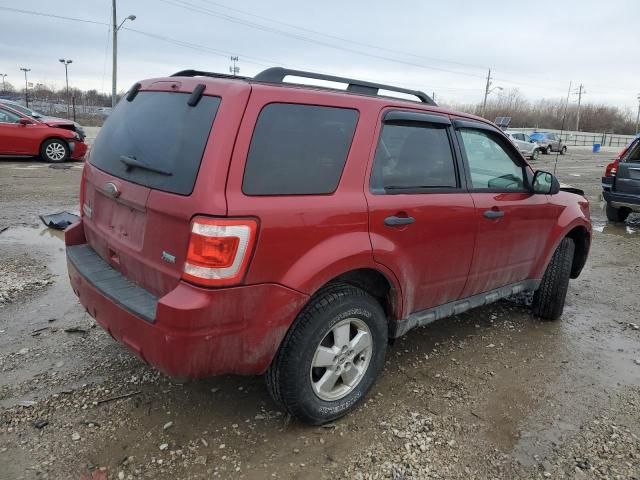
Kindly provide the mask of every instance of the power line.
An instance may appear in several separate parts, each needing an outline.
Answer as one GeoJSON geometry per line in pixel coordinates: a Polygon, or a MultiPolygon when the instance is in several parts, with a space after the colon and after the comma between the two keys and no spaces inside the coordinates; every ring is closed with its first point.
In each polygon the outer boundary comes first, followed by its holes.
{"type": "Polygon", "coordinates": [[[33,11],[0,6],[0,10],[10,11],[12,12],[33,15],[45,17],[61,19],[79,22],[91,24],[102,25],[110,26],[108,23],[85,19],[71,17],[54,14],[51,14],[33,11]]]}
{"type": "Polygon", "coordinates": [[[214,11],[210,9],[179,0],[159,0],[164,3],[195,12],[221,19],[248,27],[310,43],[369,57],[424,69],[439,71],[452,74],[461,75],[477,78],[484,78],[484,76],[477,74],[452,70],[434,66],[417,63],[404,60],[366,52],[342,46],[336,45],[290,32],[244,20],[238,17],[214,11]]]}

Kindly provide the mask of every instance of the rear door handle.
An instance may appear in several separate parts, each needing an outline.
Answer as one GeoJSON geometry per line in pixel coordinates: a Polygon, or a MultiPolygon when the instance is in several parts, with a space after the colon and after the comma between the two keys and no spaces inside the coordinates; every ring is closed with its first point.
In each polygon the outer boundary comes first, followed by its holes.
{"type": "Polygon", "coordinates": [[[492,210],[492,209],[484,212],[484,217],[488,219],[495,219],[499,218],[504,217],[505,213],[505,212],[498,210],[492,210]]]}
{"type": "Polygon", "coordinates": [[[412,217],[407,217],[389,216],[384,219],[384,224],[387,226],[396,226],[409,225],[415,222],[415,219],[412,217]]]}

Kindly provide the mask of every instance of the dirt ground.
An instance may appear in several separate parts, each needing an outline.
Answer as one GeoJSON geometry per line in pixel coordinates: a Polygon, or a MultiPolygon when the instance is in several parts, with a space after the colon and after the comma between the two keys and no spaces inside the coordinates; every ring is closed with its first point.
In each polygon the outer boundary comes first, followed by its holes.
{"type": "MultiPolygon", "coordinates": [[[[559,322],[542,322],[532,317],[527,308],[505,301],[413,331],[390,347],[384,372],[364,405],[345,418],[325,427],[306,427],[286,417],[270,400],[261,378],[227,377],[182,384],[160,375],[114,341],[84,312],[69,287],[61,234],[43,227],[37,216],[62,210],[76,211],[81,165],[69,164],[70,169],[54,169],[38,162],[0,162],[0,232],[0,280],[0,479],[266,478],[323,479],[431,478],[476,479],[585,478],[640,479],[640,302],[637,295],[640,264],[640,219],[633,217],[625,224],[607,224],[599,201],[601,173],[611,153],[574,152],[558,159],[559,179],[587,191],[596,230],[589,260],[581,277],[571,282],[564,316],[559,322]]],[[[552,169],[555,156],[543,156],[536,164],[537,168],[552,169]]]]}

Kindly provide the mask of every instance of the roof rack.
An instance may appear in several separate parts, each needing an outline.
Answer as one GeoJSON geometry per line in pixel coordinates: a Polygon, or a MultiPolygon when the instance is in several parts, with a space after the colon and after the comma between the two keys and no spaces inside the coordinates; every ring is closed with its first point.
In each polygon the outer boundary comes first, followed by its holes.
{"type": "MultiPolygon", "coordinates": [[[[263,82],[272,83],[284,83],[284,77],[291,76],[300,77],[347,84],[347,91],[366,95],[379,96],[379,91],[384,90],[402,93],[416,97],[421,102],[430,105],[437,106],[433,99],[423,92],[416,90],[407,89],[389,85],[375,83],[342,77],[320,74],[304,71],[287,69],[280,67],[273,67],[260,72],[252,80],[263,82]]],[[[227,75],[212,74],[212,76],[219,76],[230,77],[227,75]]]]}
{"type": "Polygon", "coordinates": [[[235,79],[246,80],[248,77],[230,75],[226,74],[211,72],[202,71],[190,69],[186,69],[175,73],[170,76],[173,77],[179,77],[177,76],[187,77],[204,76],[209,77],[220,78],[235,79]]]}

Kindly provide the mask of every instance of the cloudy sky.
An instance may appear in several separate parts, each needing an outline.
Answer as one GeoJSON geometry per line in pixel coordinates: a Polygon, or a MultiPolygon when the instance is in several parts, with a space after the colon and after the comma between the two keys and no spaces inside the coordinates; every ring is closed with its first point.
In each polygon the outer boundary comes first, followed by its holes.
{"type": "MultiPolygon", "coordinates": [[[[586,86],[584,101],[609,103],[636,110],[640,83],[640,64],[638,60],[640,4],[638,0],[579,1],[561,0],[511,1],[505,0],[393,1],[367,0],[308,2],[288,0],[118,0],[118,20],[134,13],[137,17],[133,22],[127,21],[119,34],[119,90],[125,90],[138,79],[167,75],[187,67],[228,73],[230,55],[238,55],[241,74],[250,76],[269,66],[278,65],[367,79],[435,92],[437,99],[452,102],[476,102],[482,99],[488,67],[492,69],[495,86],[519,89],[528,99],[566,97],[569,84],[586,86]]],[[[7,80],[20,87],[24,79],[20,66],[31,68],[29,81],[60,87],[64,81],[64,69],[57,59],[64,57],[74,60],[69,70],[71,85],[110,92],[111,78],[111,0],[0,0],[0,73],[8,73],[7,80]],[[94,23],[67,20],[54,15],[86,20],[94,23]],[[20,13],[16,9],[39,14],[20,13]]]]}

